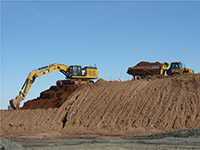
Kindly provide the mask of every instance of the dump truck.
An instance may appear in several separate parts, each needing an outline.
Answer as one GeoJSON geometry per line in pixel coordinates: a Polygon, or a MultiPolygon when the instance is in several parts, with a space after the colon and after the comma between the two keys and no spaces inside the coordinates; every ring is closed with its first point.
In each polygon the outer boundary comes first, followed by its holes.
{"type": "Polygon", "coordinates": [[[167,69],[169,65],[167,62],[161,63],[157,62],[153,63],[145,62],[141,62],[136,65],[137,66],[131,67],[129,67],[127,73],[131,75],[135,78],[140,79],[148,78],[152,76],[159,75],[164,76],[178,74],[194,74],[194,71],[191,69],[184,67],[186,66],[182,64],[184,63],[178,62],[171,62],[169,69],[167,69]]]}
{"type": "Polygon", "coordinates": [[[45,66],[34,70],[30,72],[23,85],[19,93],[19,95],[17,95],[15,99],[11,99],[10,101],[10,105],[12,109],[19,109],[20,104],[22,100],[24,100],[30,89],[36,78],[53,72],[55,71],[59,71],[64,74],[64,75],[66,78],[66,80],[58,80],[57,83],[58,86],[62,85],[71,84],[83,84],[92,83],[94,82],[93,79],[97,79],[98,77],[98,71],[96,66],[88,66],[82,67],[79,65],[73,65],[69,66],[62,64],[53,64],[51,65],[45,66]]]}

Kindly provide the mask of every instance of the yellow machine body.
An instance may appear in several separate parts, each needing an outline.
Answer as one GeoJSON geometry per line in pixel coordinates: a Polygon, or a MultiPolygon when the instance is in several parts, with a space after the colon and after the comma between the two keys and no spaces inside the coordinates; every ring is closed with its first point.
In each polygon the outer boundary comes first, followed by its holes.
{"type": "Polygon", "coordinates": [[[69,72],[71,72],[71,74],[70,78],[73,79],[86,79],[84,80],[93,79],[97,79],[98,77],[98,71],[96,67],[87,67],[81,68],[81,66],[70,66],[69,72]]]}
{"type": "Polygon", "coordinates": [[[133,75],[134,79],[136,75],[137,76],[139,80],[141,77],[142,79],[146,78],[150,76],[161,75],[165,75],[165,71],[166,72],[168,67],[168,63],[164,62],[164,63],[159,65],[143,66],[138,66],[133,68],[129,68],[127,72],[128,74],[133,75]]]}
{"type": "Polygon", "coordinates": [[[194,71],[192,69],[186,68],[184,64],[180,62],[172,62],[168,71],[168,75],[179,74],[194,74],[194,71]]]}

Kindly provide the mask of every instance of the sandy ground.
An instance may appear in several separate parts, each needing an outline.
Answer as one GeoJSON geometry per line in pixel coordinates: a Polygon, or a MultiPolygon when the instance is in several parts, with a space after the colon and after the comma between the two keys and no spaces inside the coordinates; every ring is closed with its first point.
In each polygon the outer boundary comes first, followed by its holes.
{"type": "MultiPolygon", "coordinates": [[[[182,130],[168,133],[152,134],[154,135],[144,136],[124,138],[99,138],[95,137],[81,138],[46,138],[42,139],[36,138],[10,138],[9,140],[15,143],[10,144],[9,142],[10,145],[15,144],[15,149],[17,148],[21,149],[30,150],[64,150],[68,149],[73,150],[103,150],[101,149],[110,150],[125,150],[129,149],[134,150],[189,150],[187,149],[195,150],[193,149],[199,150],[200,148],[200,129],[193,129],[191,130],[182,130]],[[17,147],[16,148],[16,144],[21,145],[17,147]],[[22,146],[24,147],[19,147],[22,146]]],[[[10,150],[12,150],[13,149],[9,147],[10,150]]],[[[8,150],[5,148],[4,146],[5,150],[8,150]]]]}
{"type": "MultiPolygon", "coordinates": [[[[96,150],[101,149],[123,149],[164,149],[168,150],[181,149],[200,149],[200,74],[191,75],[167,77],[134,81],[118,82],[111,83],[100,79],[95,85],[87,85],[65,97],[65,88],[57,89],[55,94],[52,90],[46,92],[43,96],[48,97],[50,91],[56,100],[55,107],[60,97],[63,103],[59,108],[15,110],[0,110],[0,149],[8,150],[17,149],[39,150],[42,149],[50,150],[59,149],[92,149],[96,150]]],[[[42,105],[43,103],[36,103],[42,105]]]]}
{"type": "Polygon", "coordinates": [[[196,74],[194,75],[176,76],[159,79],[131,81],[111,83],[100,79],[96,84],[86,86],[82,89],[72,93],[59,108],[39,109],[18,110],[10,111],[0,111],[0,137],[32,137],[36,138],[55,137],[69,137],[92,136],[128,137],[133,136],[146,135],[154,133],[168,132],[183,129],[200,128],[200,74],[196,74]]]}

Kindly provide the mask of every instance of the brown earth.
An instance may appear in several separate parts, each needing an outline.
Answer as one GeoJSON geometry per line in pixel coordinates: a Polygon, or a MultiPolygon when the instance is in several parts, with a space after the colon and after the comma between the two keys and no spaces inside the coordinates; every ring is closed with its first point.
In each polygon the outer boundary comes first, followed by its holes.
{"type": "Polygon", "coordinates": [[[163,64],[159,62],[154,62],[154,63],[142,61],[142,62],[139,63],[134,66],[135,67],[148,66],[162,66],[163,64]]]}
{"type": "Polygon", "coordinates": [[[88,85],[72,93],[68,98],[59,108],[39,109],[28,110],[0,111],[1,115],[0,116],[0,137],[52,137],[95,136],[126,136],[145,135],[153,133],[172,131],[182,129],[200,128],[200,74],[196,74],[194,75],[183,75],[152,79],[148,80],[147,79],[134,81],[118,82],[111,83],[103,80],[102,79],[93,85],[88,85]]]}
{"type": "Polygon", "coordinates": [[[51,86],[48,90],[41,92],[39,97],[35,99],[31,100],[28,101],[24,103],[23,107],[20,109],[36,109],[41,108],[45,109],[50,108],[59,108],[67,99],[76,89],[80,87],[80,85],[65,85],[61,86],[51,86]]]}

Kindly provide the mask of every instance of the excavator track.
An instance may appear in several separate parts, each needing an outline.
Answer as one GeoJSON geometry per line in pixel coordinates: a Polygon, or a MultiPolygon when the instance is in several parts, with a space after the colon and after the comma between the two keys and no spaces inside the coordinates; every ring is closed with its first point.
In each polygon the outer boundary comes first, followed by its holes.
{"type": "Polygon", "coordinates": [[[88,80],[75,80],[71,79],[73,80],[58,80],[56,83],[57,86],[68,85],[81,85],[93,83],[95,82],[88,80]]]}

